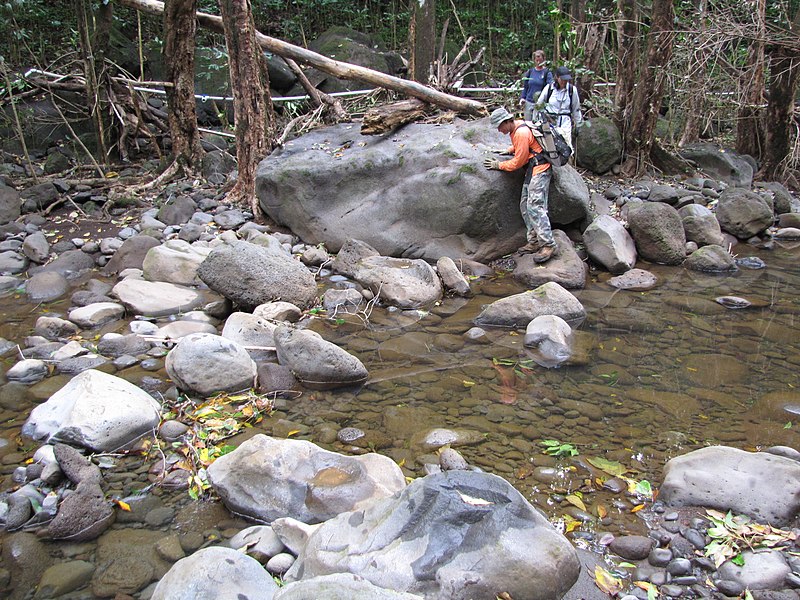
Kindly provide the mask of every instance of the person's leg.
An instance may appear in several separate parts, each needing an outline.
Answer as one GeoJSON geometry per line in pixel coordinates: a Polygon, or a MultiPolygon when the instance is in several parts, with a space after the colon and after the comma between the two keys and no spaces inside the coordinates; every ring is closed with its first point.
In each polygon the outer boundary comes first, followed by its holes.
{"type": "Polygon", "coordinates": [[[520,212],[526,227],[526,235],[527,243],[519,250],[522,254],[535,252],[539,250],[541,246],[536,237],[533,218],[528,209],[529,184],[526,176],[526,183],[523,184],[520,203],[520,212]]]}
{"type": "Polygon", "coordinates": [[[526,225],[530,222],[530,228],[535,237],[542,245],[555,247],[556,243],[554,239],[547,211],[548,203],[549,187],[552,175],[552,167],[545,171],[532,177],[527,190],[526,212],[527,216],[526,225]]]}
{"type": "Polygon", "coordinates": [[[535,105],[531,102],[526,100],[525,99],[523,113],[524,111],[524,119],[527,121],[534,121],[534,109],[535,105]]]}

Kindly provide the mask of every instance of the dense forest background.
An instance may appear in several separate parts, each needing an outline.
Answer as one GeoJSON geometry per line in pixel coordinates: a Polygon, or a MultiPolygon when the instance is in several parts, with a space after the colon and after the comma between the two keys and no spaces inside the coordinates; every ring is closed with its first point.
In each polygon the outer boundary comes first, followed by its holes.
{"type": "MultiPolygon", "coordinates": [[[[637,169],[657,161],[652,149],[657,134],[659,150],[710,138],[757,158],[764,177],[786,181],[796,187],[800,160],[797,90],[800,77],[800,0],[435,0],[436,34],[448,23],[444,48],[451,59],[469,37],[475,38],[467,53],[485,49],[466,84],[512,86],[531,64],[532,51],[542,47],[553,65],[566,64],[575,71],[588,115],[612,117],[621,128],[627,156],[634,157],[637,169]],[[655,107],[657,121],[648,107],[655,107]]],[[[124,62],[134,78],[149,76],[135,67],[139,55],[146,62],[145,46],[159,45],[165,37],[164,19],[132,9],[119,2],[79,0],[53,3],[42,0],[13,0],[0,4],[0,55],[4,60],[4,81],[0,81],[0,100],[7,100],[9,89],[24,89],[24,81],[12,76],[32,66],[61,73],[80,68],[78,7],[84,7],[91,16],[113,6],[108,58],[124,62]]],[[[304,47],[330,27],[344,25],[370,35],[385,48],[408,57],[412,51],[409,35],[416,3],[411,0],[253,0],[249,4],[257,31],[304,47]]],[[[226,52],[225,36],[198,27],[195,44],[226,52]]],[[[197,10],[220,15],[220,3],[213,0],[197,0],[197,10]]]]}

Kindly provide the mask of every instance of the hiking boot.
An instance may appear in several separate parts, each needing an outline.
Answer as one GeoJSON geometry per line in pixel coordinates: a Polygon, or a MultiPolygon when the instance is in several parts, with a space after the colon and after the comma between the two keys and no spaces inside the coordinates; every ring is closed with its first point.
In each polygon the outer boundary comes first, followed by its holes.
{"type": "Polygon", "coordinates": [[[540,241],[533,241],[535,242],[530,242],[520,248],[518,251],[519,254],[532,254],[540,251],[542,247],[540,241]]]}
{"type": "Polygon", "coordinates": [[[533,259],[535,263],[542,263],[546,262],[551,258],[553,254],[556,249],[556,246],[543,246],[540,250],[533,255],[533,259]]]}

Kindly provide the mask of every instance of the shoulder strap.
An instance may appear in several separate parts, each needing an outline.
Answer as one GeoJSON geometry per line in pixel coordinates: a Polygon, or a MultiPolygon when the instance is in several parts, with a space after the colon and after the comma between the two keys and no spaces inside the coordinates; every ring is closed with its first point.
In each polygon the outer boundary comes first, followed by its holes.
{"type": "Polygon", "coordinates": [[[548,93],[545,99],[545,105],[549,102],[553,92],[553,87],[554,87],[552,83],[548,83],[550,84],[547,84],[548,88],[548,93]]]}

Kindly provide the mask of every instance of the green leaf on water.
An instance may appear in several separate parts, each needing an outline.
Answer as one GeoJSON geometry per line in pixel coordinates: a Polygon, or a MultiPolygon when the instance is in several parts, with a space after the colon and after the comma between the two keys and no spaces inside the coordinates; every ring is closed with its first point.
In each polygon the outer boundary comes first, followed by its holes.
{"type": "Polygon", "coordinates": [[[635,488],[635,492],[640,495],[647,497],[652,497],[653,493],[652,487],[649,481],[645,480],[641,480],[636,484],[635,488]]]}
{"type": "Polygon", "coordinates": [[[625,466],[618,462],[599,457],[587,457],[586,460],[593,466],[613,476],[621,476],[628,470],[625,466]]]}

